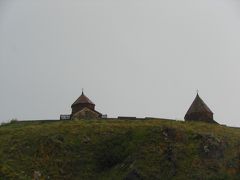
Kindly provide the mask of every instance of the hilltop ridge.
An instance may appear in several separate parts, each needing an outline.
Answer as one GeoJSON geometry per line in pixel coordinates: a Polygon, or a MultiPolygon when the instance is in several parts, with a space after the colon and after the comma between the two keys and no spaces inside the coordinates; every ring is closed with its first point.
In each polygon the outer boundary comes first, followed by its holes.
{"type": "Polygon", "coordinates": [[[136,179],[229,179],[240,179],[240,141],[240,129],[200,122],[185,122],[169,120],[89,120],[72,120],[74,121],[34,122],[15,122],[0,126],[0,175],[1,179],[33,179],[34,175],[46,179],[124,179],[129,180],[136,179]]]}

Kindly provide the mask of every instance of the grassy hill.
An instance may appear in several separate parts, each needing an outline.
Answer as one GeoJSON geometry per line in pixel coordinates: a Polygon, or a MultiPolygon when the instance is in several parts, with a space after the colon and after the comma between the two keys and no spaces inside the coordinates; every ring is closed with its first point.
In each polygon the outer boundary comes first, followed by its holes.
{"type": "Polygon", "coordinates": [[[0,126],[0,179],[32,179],[34,174],[40,174],[42,179],[115,179],[135,180],[140,179],[228,179],[240,179],[240,129],[211,124],[182,122],[166,120],[124,120],[94,120],[88,121],[80,120],[77,121],[35,122],[16,122],[0,126]]]}

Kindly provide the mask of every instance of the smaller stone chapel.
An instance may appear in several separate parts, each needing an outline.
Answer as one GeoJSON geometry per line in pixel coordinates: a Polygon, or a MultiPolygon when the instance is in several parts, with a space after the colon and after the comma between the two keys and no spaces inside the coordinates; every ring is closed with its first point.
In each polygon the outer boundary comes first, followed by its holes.
{"type": "Polygon", "coordinates": [[[71,107],[72,109],[71,119],[90,119],[101,118],[102,116],[103,115],[99,112],[95,110],[95,104],[85,95],[83,91],[80,97],[73,103],[71,107]]]}
{"type": "Polygon", "coordinates": [[[200,97],[198,93],[194,100],[187,112],[184,118],[186,122],[187,121],[200,121],[210,123],[217,123],[213,118],[213,113],[210,109],[200,97]]]}

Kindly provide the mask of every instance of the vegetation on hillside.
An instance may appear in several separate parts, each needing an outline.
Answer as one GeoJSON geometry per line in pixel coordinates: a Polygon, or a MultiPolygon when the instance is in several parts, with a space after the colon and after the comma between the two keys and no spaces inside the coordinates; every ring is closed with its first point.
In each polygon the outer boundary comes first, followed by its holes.
{"type": "Polygon", "coordinates": [[[117,179],[133,180],[142,179],[233,179],[240,179],[240,129],[211,124],[194,122],[185,122],[169,120],[94,120],[88,121],[80,120],[74,121],[36,122],[15,122],[0,126],[0,179],[32,179],[35,174],[43,179],[117,179]]]}

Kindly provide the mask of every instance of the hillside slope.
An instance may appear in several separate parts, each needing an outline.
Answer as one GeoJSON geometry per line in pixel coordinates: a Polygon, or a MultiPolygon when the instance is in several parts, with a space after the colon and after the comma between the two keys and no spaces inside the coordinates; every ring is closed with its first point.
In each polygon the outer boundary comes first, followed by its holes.
{"type": "Polygon", "coordinates": [[[146,120],[140,121],[94,120],[88,121],[81,120],[77,121],[37,122],[12,123],[0,126],[0,179],[32,179],[34,175],[39,176],[43,179],[116,179],[136,180],[139,179],[226,179],[240,179],[240,129],[202,123],[191,123],[162,120],[146,120]]]}

